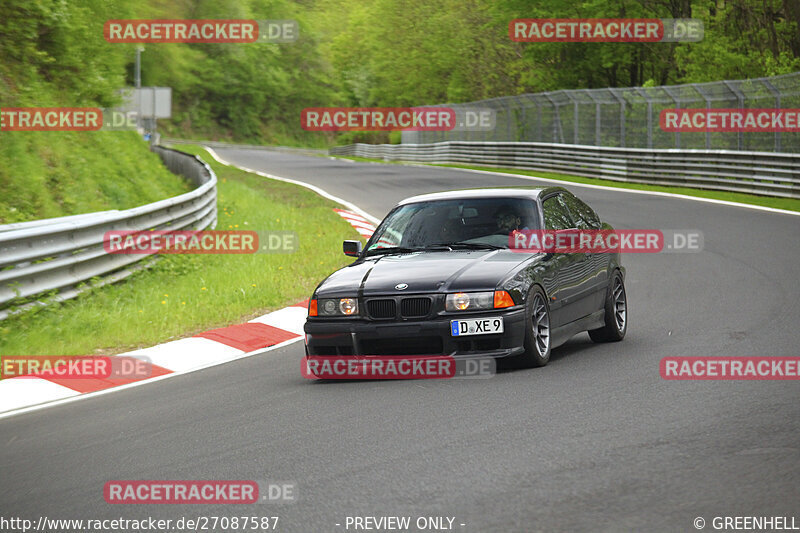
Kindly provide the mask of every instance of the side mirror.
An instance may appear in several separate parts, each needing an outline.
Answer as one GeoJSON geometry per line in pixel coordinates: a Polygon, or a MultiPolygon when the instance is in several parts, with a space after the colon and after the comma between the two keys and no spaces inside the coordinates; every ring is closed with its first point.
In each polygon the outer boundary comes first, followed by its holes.
{"type": "Polygon", "coordinates": [[[343,251],[345,255],[350,256],[357,257],[361,254],[362,250],[362,245],[361,241],[353,240],[344,240],[343,243],[343,251]]]}

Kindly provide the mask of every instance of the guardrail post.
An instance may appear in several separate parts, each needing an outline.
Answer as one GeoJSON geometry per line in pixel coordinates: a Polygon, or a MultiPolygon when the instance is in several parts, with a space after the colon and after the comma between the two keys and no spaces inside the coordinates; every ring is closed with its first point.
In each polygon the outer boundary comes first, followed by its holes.
{"type": "Polygon", "coordinates": [[[591,90],[587,90],[586,93],[592,100],[595,104],[595,146],[601,146],[601,111],[600,102],[596,99],[591,90]]]}
{"type": "Polygon", "coordinates": [[[573,104],[573,144],[579,144],[579,130],[578,126],[579,118],[579,104],[577,100],[572,96],[573,91],[568,90],[563,92],[567,97],[573,104]]]}
{"type": "Polygon", "coordinates": [[[537,128],[536,130],[537,134],[537,139],[534,140],[542,141],[542,107],[541,105],[537,105],[537,128]]]}
{"type": "MultiPolygon", "coordinates": [[[[726,80],[723,80],[724,85],[730,89],[736,96],[738,101],[738,107],[741,111],[744,107],[744,96],[739,89],[730,82],[726,80]]],[[[743,132],[740,130],[737,134],[737,147],[741,152],[743,145],[743,132]]]]}
{"type": "MultiPolygon", "coordinates": [[[[781,98],[781,94],[768,79],[762,78],[757,81],[761,81],[767,89],[768,89],[775,99],[775,109],[782,109],[781,98]]],[[[774,148],[775,152],[781,152],[781,132],[776,129],[774,136],[774,148]]]]}
{"type": "Polygon", "coordinates": [[[552,135],[553,139],[551,140],[555,143],[558,143],[557,130],[560,124],[560,116],[559,119],[559,125],[556,124],[556,118],[558,115],[558,107],[552,97],[551,97],[549,92],[542,93],[547,99],[550,103],[553,108],[553,112],[552,123],[553,121],[552,135]]]}
{"type": "Polygon", "coordinates": [[[652,113],[652,100],[647,91],[646,91],[641,87],[634,87],[633,89],[646,101],[647,105],[647,147],[652,149],[653,145],[652,113]]]}
{"type": "MultiPolygon", "coordinates": [[[[677,109],[681,109],[681,102],[679,98],[673,95],[670,87],[664,86],[662,88],[668,96],[673,99],[677,109]]],[[[680,138],[680,132],[676,131],[674,135],[675,143],[675,148],[680,149],[681,145],[680,138]]]]}
{"type": "MultiPolygon", "coordinates": [[[[706,104],[706,109],[709,110],[711,109],[711,98],[707,97],[700,84],[691,84],[695,89],[701,96],[704,100],[706,104]]],[[[711,146],[711,137],[710,139],[711,132],[706,130],[705,135],[705,148],[710,150],[711,146]]]]}
{"type": "Polygon", "coordinates": [[[619,119],[620,123],[619,131],[620,139],[620,146],[625,148],[626,144],[625,135],[626,135],[625,128],[625,124],[626,116],[625,118],[626,103],[623,97],[619,94],[620,90],[613,88],[608,89],[614,97],[618,100],[620,107],[620,115],[619,119]]]}

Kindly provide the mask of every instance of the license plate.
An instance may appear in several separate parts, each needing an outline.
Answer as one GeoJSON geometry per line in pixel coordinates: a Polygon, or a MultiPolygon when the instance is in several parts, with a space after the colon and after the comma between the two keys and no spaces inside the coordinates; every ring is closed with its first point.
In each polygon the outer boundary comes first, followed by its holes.
{"type": "Polygon", "coordinates": [[[461,336],[502,333],[504,331],[503,326],[503,317],[491,317],[489,318],[471,319],[451,320],[451,336],[461,336]]]}

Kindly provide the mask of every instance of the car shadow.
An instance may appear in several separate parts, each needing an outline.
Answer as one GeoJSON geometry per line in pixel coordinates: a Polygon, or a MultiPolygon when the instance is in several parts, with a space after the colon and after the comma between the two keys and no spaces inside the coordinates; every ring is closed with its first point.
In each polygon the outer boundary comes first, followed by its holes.
{"type": "MultiPolygon", "coordinates": [[[[553,350],[552,349],[549,365],[556,364],[560,361],[569,357],[580,356],[580,355],[591,356],[593,350],[597,349],[598,345],[592,341],[587,333],[581,333],[572,338],[564,344],[553,350]]],[[[336,383],[341,385],[363,383],[389,381],[417,381],[418,379],[406,379],[402,378],[390,379],[358,378],[352,379],[311,379],[310,382],[318,385],[328,385],[336,383]]],[[[504,359],[496,359],[496,374],[503,374],[519,370],[531,369],[529,367],[521,366],[517,361],[504,359]]]]}
{"type": "MultiPolygon", "coordinates": [[[[549,363],[551,365],[563,359],[580,354],[591,355],[591,350],[599,346],[591,340],[587,333],[579,333],[564,344],[552,350],[549,363]]],[[[511,360],[499,359],[497,369],[498,374],[528,369],[531,367],[521,366],[518,361],[511,360]]]]}

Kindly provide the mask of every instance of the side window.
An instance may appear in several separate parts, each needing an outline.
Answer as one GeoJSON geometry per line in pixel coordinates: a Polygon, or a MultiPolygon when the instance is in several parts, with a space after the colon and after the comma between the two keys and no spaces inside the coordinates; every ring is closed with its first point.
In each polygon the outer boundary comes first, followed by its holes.
{"type": "Polygon", "coordinates": [[[545,229],[554,230],[568,229],[573,227],[573,223],[571,219],[568,211],[560,199],[561,194],[546,199],[543,203],[543,213],[545,225],[545,229]]]}
{"type": "Polygon", "coordinates": [[[569,211],[572,219],[578,229],[598,229],[602,226],[599,218],[593,210],[586,204],[572,194],[562,194],[561,196],[569,211]]]}

